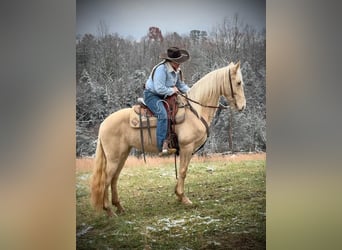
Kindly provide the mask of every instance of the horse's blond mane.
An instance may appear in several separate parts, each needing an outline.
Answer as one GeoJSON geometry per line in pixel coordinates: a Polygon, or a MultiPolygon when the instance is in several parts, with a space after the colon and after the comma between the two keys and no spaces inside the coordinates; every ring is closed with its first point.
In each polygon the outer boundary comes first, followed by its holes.
{"type": "Polygon", "coordinates": [[[231,64],[227,66],[208,73],[194,84],[189,92],[189,96],[195,100],[201,103],[205,103],[208,105],[217,105],[219,100],[220,95],[221,95],[227,91],[224,86],[228,83],[228,68],[231,64]]]}

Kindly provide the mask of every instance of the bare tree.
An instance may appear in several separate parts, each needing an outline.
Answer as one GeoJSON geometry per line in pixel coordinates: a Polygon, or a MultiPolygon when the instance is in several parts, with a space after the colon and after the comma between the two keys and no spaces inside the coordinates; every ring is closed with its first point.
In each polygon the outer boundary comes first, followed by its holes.
{"type": "Polygon", "coordinates": [[[97,26],[97,33],[98,37],[103,38],[109,34],[109,28],[108,24],[103,20],[100,20],[97,26]]]}

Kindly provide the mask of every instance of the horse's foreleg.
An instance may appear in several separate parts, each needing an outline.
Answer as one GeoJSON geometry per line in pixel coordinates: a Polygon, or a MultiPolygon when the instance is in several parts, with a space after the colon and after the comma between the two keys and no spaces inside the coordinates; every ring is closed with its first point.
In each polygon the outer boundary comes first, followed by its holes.
{"type": "Polygon", "coordinates": [[[188,166],[192,156],[191,151],[187,152],[183,150],[183,153],[181,150],[180,155],[180,159],[179,174],[177,184],[175,189],[175,193],[177,196],[180,202],[181,202],[186,205],[191,205],[192,203],[188,197],[184,194],[184,184],[187,172],[188,166]]]}

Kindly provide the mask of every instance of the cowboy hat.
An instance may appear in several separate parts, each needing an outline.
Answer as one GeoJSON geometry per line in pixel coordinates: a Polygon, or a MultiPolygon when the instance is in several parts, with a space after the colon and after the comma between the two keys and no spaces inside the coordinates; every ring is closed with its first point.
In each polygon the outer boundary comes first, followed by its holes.
{"type": "Polygon", "coordinates": [[[180,64],[186,61],[190,58],[189,52],[185,50],[181,49],[180,49],[177,47],[172,47],[168,48],[166,53],[159,54],[161,59],[166,59],[180,64]]]}

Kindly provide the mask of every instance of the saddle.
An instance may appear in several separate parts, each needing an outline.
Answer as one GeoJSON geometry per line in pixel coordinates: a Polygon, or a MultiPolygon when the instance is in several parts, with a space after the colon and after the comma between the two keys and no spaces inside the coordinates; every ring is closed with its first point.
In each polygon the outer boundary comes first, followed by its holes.
{"type": "MultiPolygon", "coordinates": [[[[138,103],[136,104],[132,107],[132,111],[130,115],[130,126],[133,128],[153,128],[157,126],[157,118],[153,113],[146,105],[144,102],[143,98],[138,98],[138,103]],[[141,116],[141,124],[140,121],[140,114],[141,116]]],[[[173,112],[170,113],[170,118],[168,115],[168,119],[173,121],[175,123],[173,124],[178,124],[182,123],[185,119],[185,113],[184,104],[177,101],[176,102],[176,107],[174,107],[173,112]]],[[[164,108],[165,106],[168,111],[168,107],[172,107],[173,105],[168,104],[164,103],[164,108]]]]}
{"type": "MultiPolygon", "coordinates": [[[[176,148],[177,150],[176,154],[178,154],[179,150],[177,134],[175,132],[175,125],[182,123],[185,119],[185,106],[180,99],[177,94],[173,94],[175,95],[170,96],[165,99],[163,104],[167,111],[168,117],[168,134],[167,138],[171,147],[176,148]]],[[[157,127],[157,118],[149,108],[147,107],[142,98],[138,98],[138,103],[132,107],[132,111],[130,115],[130,126],[134,128],[139,128],[141,132],[141,136],[142,144],[143,146],[143,138],[142,129],[148,128],[149,137],[151,142],[151,137],[150,128],[157,127]]]]}

